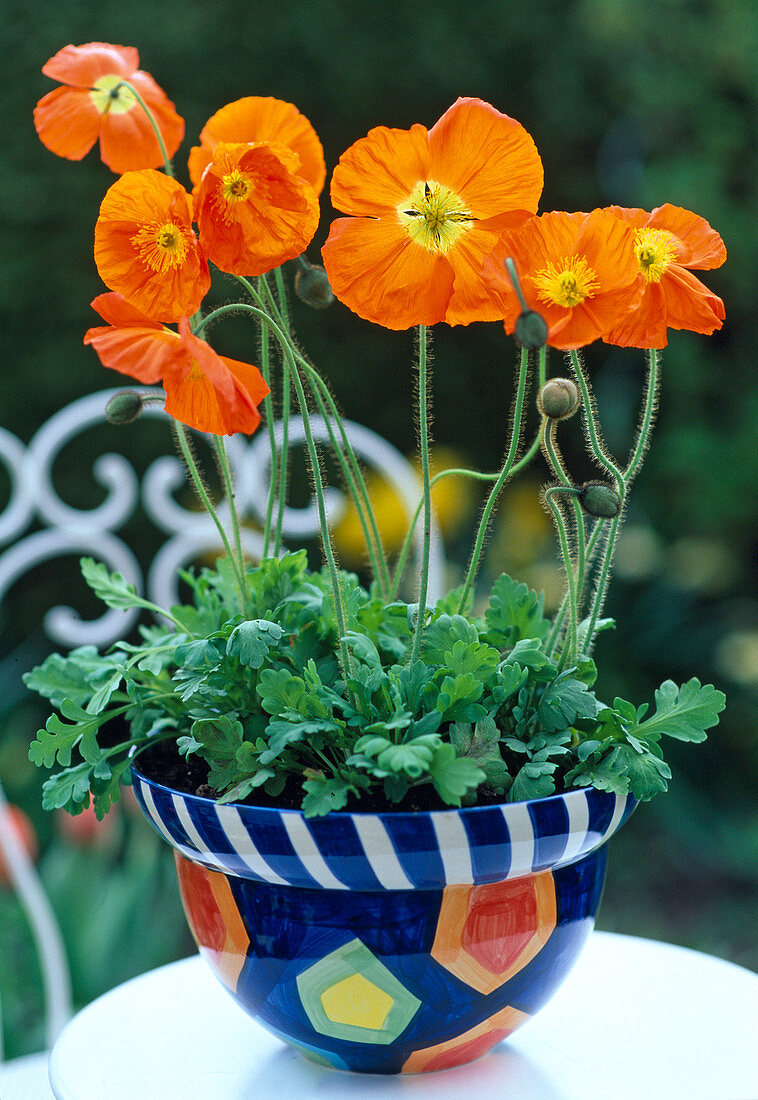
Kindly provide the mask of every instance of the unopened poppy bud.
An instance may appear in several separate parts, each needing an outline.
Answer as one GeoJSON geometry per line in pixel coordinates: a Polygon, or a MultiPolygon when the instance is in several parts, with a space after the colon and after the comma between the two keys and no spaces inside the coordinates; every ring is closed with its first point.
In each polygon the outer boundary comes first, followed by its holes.
{"type": "Polygon", "coordinates": [[[141,395],[132,391],[123,391],[113,396],[106,405],[105,414],[108,421],[115,425],[124,425],[138,419],[143,407],[143,399],[141,395]]]}
{"type": "Polygon", "coordinates": [[[302,268],[297,271],[294,283],[296,295],[305,303],[316,309],[323,309],[329,307],[334,302],[334,296],[325,271],[323,267],[309,264],[307,268],[302,268]]]}
{"type": "Polygon", "coordinates": [[[564,378],[553,378],[546,382],[539,392],[537,398],[537,402],[540,413],[551,420],[561,420],[572,416],[579,407],[580,399],[578,388],[572,380],[564,378]]]}
{"type": "Polygon", "coordinates": [[[622,501],[618,493],[607,483],[600,481],[587,482],[579,491],[578,495],[581,506],[589,515],[597,518],[610,519],[618,515],[621,509],[622,501]]]}
{"type": "Polygon", "coordinates": [[[548,336],[548,325],[540,314],[532,310],[526,310],[520,314],[516,321],[514,332],[514,336],[517,342],[526,349],[535,350],[544,346],[548,336]]]}

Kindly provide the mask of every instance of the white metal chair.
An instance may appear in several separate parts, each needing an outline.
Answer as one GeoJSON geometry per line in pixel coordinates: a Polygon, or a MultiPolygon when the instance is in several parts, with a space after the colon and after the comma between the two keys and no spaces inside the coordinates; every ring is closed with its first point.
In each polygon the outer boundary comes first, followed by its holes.
{"type": "MultiPolygon", "coordinates": [[[[105,420],[106,403],[119,389],[110,389],[76,400],[48,419],[26,446],[8,430],[0,428],[0,458],[10,479],[10,497],[0,519],[0,605],[21,576],[64,555],[85,554],[98,557],[161,607],[177,602],[176,570],[218,547],[218,535],[208,516],[181,506],[173,495],[186,479],[179,458],[162,454],[149,465],[141,478],[123,455],[111,453],[94,456],[92,474],[106,492],[104,501],[91,509],[74,508],[60,497],[53,484],[52,467],[70,441],[105,420]],[[161,545],[145,571],[120,532],[139,505],[160,533],[161,545]]],[[[0,847],[31,926],[40,961],[46,1004],[46,1040],[49,1049],[72,1013],[70,977],[60,931],[32,863],[10,829],[1,827],[7,801],[0,784],[0,847]]],[[[235,435],[227,443],[237,489],[237,508],[241,519],[260,524],[265,513],[268,489],[269,444],[266,432],[261,431],[250,440],[235,435]]],[[[67,648],[85,644],[108,646],[131,628],[137,613],[110,609],[95,619],[83,620],[75,610],[63,603],[47,611],[42,626],[53,646],[67,648]]],[[[420,497],[419,477],[412,465],[379,435],[359,425],[347,421],[346,428],[356,454],[365,465],[376,470],[392,485],[410,516],[420,497]]],[[[314,503],[300,509],[288,508],[284,514],[283,537],[291,546],[318,535],[318,520],[314,503]]],[[[444,560],[440,539],[434,538],[429,584],[431,600],[442,591],[444,560]]],[[[339,490],[328,491],[327,508],[331,523],[339,518],[347,502],[339,490]]],[[[245,549],[254,557],[262,553],[262,539],[255,526],[243,528],[245,549]]],[[[328,442],[327,424],[320,419],[312,423],[315,438],[328,442]]],[[[300,421],[290,423],[290,443],[302,442],[304,434],[300,421]]],[[[166,418],[163,410],[151,404],[144,409],[147,416],[166,418]]],[[[278,424],[274,433],[281,446],[282,426],[278,424]]],[[[0,1014],[0,1062],[2,1058],[2,1019],[0,1014]]]]}

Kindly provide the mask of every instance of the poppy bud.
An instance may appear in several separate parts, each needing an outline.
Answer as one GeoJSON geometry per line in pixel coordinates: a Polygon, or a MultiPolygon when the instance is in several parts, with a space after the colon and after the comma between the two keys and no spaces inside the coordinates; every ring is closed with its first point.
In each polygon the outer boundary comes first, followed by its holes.
{"type": "Polygon", "coordinates": [[[141,395],[132,391],[122,391],[113,396],[106,405],[105,414],[108,421],[115,425],[124,425],[130,423],[138,418],[143,408],[143,399],[141,395]]]}
{"type": "Polygon", "coordinates": [[[308,264],[307,268],[303,267],[297,271],[294,282],[295,292],[302,301],[316,309],[323,309],[329,307],[334,302],[334,296],[325,271],[321,266],[308,264]]]}
{"type": "Polygon", "coordinates": [[[578,496],[582,508],[590,515],[597,518],[610,519],[618,515],[621,509],[622,501],[618,493],[607,483],[600,481],[586,482],[579,491],[578,496]]]}
{"type": "Polygon", "coordinates": [[[548,332],[548,327],[546,322],[540,314],[532,310],[526,310],[520,314],[516,321],[514,332],[514,336],[517,342],[526,349],[535,350],[544,346],[547,340],[548,332]]]}
{"type": "Polygon", "coordinates": [[[538,393],[537,402],[540,413],[551,420],[561,420],[572,416],[579,407],[580,399],[578,388],[572,380],[564,378],[553,378],[546,382],[538,393]]]}

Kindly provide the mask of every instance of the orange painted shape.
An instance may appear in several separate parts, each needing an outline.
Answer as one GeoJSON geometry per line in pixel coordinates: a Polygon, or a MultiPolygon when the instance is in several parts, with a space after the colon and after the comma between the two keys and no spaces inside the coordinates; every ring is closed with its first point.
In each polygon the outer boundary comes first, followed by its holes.
{"type": "Polygon", "coordinates": [[[551,873],[547,871],[536,875],[479,886],[451,886],[444,890],[436,937],[431,951],[432,957],[462,981],[486,995],[504,984],[532,960],[548,940],[556,924],[555,888],[551,873]]]}
{"type": "Polygon", "coordinates": [[[484,1054],[500,1041],[508,1036],[530,1018],[528,1014],[510,1006],[506,1006],[493,1016],[471,1029],[452,1039],[421,1050],[414,1051],[403,1065],[402,1073],[430,1072],[456,1066],[473,1060],[484,1054]]]}
{"type": "Polygon", "coordinates": [[[192,862],[175,852],[175,859],[181,895],[190,927],[198,947],[206,956],[214,972],[227,987],[235,991],[249,945],[249,936],[240,915],[228,882],[225,876],[192,862]]]}
{"type": "Polygon", "coordinates": [[[507,905],[504,904],[502,884],[488,884],[473,890],[470,898],[469,909],[461,935],[462,946],[478,962],[493,974],[501,974],[514,964],[531,940],[537,921],[537,901],[532,881],[527,879],[513,880],[507,893],[507,905]]]}

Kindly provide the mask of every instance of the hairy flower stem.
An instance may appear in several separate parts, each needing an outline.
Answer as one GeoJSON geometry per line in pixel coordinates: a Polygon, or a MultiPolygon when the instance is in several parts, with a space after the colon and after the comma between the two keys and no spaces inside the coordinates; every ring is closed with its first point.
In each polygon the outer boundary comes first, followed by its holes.
{"type": "MultiPolygon", "coordinates": [[[[563,598],[559,607],[555,614],[548,634],[541,647],[548,657],[554,658],[563,629],[568,607],[568,592],[563,598]]],[[[601,536],[603,532],[605,521],[597,518],[587,541],[585,558],[587,569],[591,566],[600,548],[601,536]]]]}
{"type": "Polygon", "coordinates": [[[418,328],[418,419],[419,442],[422,473],[423,509],[423,528],[418,607],[410,660],[415,661],[420,657],[423,632],[425,623],[431,546],[431,494],[429,452],[429,405],[427,389],[427,368],[428,334],[427,326],[421,324],[418,328]]]}
{"type": "Polygon", "coordinates": [[[594,398],[587,381],[580,355],[575,349],[568,353],[571,366],[579,388],[582,401],[583,417],[586,435],[592,456],[596,459],[597,463],[610,473],[615,478],[617,490],[623,501],[623,478],[622,471],[607,451],[600,432],[594,398]]]}
{"type": "Polygon", "coordinates": [[[239,569],[240,574],[243,580],[242,592],[243,600],[243,614],[248,615],[248,595],[245,562],[241,534],[241,527],[235,500],[235,492],[233,478],[226,445],[223,437],[214,435],[214,446],[229,506],[232,530],[239,569]]]}
{"type": "MultiPolygon", "coordinates": [[[[346,432],[342,418],[329,387],[318,372],[299,350],[291,335],[286,307],[286,295],[280,271],[277,268],[279,295],[286,308],[281,310],[265,279],[260,280],[262,293],[258,294],[243,277],[238,278],[263,311],[270,314],[278,325],[277,340],[284,333],[290,352],[308,376],[310,386],[326,425],[330,440],[344,477],[346,485],[354,504],[363,530],[373,574],[383,596],[389,591],[390,583],[387,561],[374,512],[361,466],[346,432]],[[334,429],[335,424],[340,437],[338,442],[334,429]],[[324,409],[325,400],[331,416],[324,409]]],[[[275,444],[271,450],[275,454],[275,444]]]]}
{"type": "Polygon", "coordinates": [[[529,352],[523,347],[521,351],[516,395],[511,422],[511,431],[509,447],[503,466],[485,504],[478,529],[470,562],[458,606],[458,614],[462,613],[466,605],[478,571],[486,534],[495,504],[506,482],[513,472],[514,466],[522,431],[522,425],[529,364],[529,352]]]}
{"type": "Polygon", "coordinates": [[[590,653],[598,620],[601,614],[609,587],[616,544],[624,513],[623,504],[627,497],[630,485],[638,473],[649,444],[656,411],[660,377],[661,355],[659,351],[649,349],[645,351],[647,369],[642,408],[634,444],[626,467],[623,472],[619,471],[619,494],[622,499],[622,510],[612,520],[608,533],[589,616],[584,646],[585,653],[590,653]]]}
{"type": "MultiPolygon", "coordinates": [[[[423,503],[423,498],[418,504],[413,514],[395,567],[393,580],[389,593],[389,599],[394,600],[397,596],[402,577],[413,540],[415,528],[422,511],[423,503]]],[[[500,473],[485,473],[463,468],[449,468],[438,473],[432,477],[430,484],[432,488],[438,482],[447,477],[454,476],[466,477],[474,480],[496,482],[500,473]]],[[[538,451],[541,438],[537,435],[526,453],[512,468],[511,472],[512,476],[526,466],[538,451]]]]}
{"type": "MultiPolygon", "coordinates": [[[[576,639],[582,607],[586,568],[586,535],[584,515],[575,489],[568,475],[555,438],[557,429],[557,422],[544,417],[541,427],[543,451],[550,467],[563,486],[571,496],[574,513],[576,545],[575,561],[564,557],[564,567],[567,575],[571,570],[574,578],[575,596],[573,611],[576,617],[571,625],[570,634],[576,639]]],[[[567,606],[570,616],[572,613],[572,604],[570,599],[567,606]]],[[[551,511],[555,516],[555,510],[552,503],[548,501],[551,511]]]]}
{"type": "Polygon", "coordinates": [[[331,444],[338,461],[347,487],[355,506],[366,544],[373,574],[379,588],[379,594],[384,599],[388,599],[390,588],[389,571],[385,552],[363,474],[333,397],[323,379],[302,356],[297,355],[297,359],[308,378],[311,389],[328,431],[331,444]]]}
{"type": "Polygon", "coordinates": [[[261,325],[260,330],[261,352],[261,372],[265,382],[269,387],[269,392],[264,400],[264,411],[269,441],[270,466],[269,471],[269,483],[264,521],[263,540],[263,556],[268,557],[270,553],[271,533],[276,484],[278,479],[278,454],[275,435],[273,403],[271,392],[271,382],[269,332],[268,325],[261,325]]]}
{"type": "Polygon", "coordinates": [[[174,420],[172,424],[177,442],[196,492],[204,508],[215,524],[234,572],[240,595],[243,612],[247,603],[247,591],[243,568],[232,550],[226,531],[212,502],[194,455],[185,426],[181,422],[174,420]]]}
{"type": "MultiPolygon", "coordinates": [[[[279,343],[283,354],[284,381],[285,391],[294,386],[303,423],[306,443],[318,512],[322,546],[330,578],[335,621],[339,637],[340,664],[345,678],[349,677],[351,668],[350,654],[345,640],[346,622],[337,566],[331,541],[324,501],[324,488],[320,464],[310,420],[310,412],[304,388],[287,335],[265,310],[256,306],[244,303],[231,307],[218,307],[213,316],[217,316],[223,312],[242,311],[255,316],[268,327],[279,343]]],[[[258,297],[253,288],[249,287],[253,294],[258,297]]]]}
{"type": "Polygon", "coordinates": [[[125,88],[131,93],[146,116],[155,134],[164,163],[164,170],[167,176],[173,177],[173,170],[162,135],[153,115],[147,106],[144,100],[133,86],[127,80],[122,80],[111,89],[111,94],[117,93],[121,87],[125,88]]]}
{"type": "Polygon", "coordinates": [[[576,663],[578,614],[577,599],[577,580],[574,572],[565,519],[561,507],[554,499],[555,495],[564,492],[564,486],[553,486],[546,490],[544,496],[552,514],[558,534],[561,553],[564,564],[567,582],[567,598],[568,620],[566,631],[566,643],[562,651],[558,666],[560,671],[567,662],[571,665],[576,663]]]}

